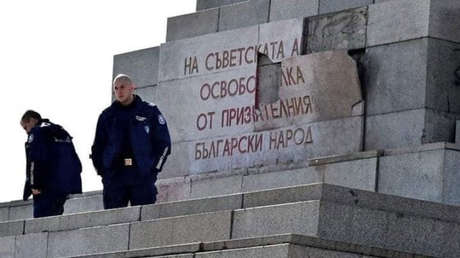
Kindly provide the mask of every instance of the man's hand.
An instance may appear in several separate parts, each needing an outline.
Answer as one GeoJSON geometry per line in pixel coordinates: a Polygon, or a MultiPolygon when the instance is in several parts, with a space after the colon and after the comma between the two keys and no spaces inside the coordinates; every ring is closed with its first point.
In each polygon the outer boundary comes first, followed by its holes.
{"type": "Polygon", "coordinates": [[[30,189],[32,190],[32,194],[35,195],[41,194],[41,191],[37,189],[30,189]]]}

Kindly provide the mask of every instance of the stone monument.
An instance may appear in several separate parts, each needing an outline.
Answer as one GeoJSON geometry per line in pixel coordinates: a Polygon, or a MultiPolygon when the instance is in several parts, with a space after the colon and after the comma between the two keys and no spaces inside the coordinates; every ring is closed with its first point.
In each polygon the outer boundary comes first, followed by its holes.
{"type": "Polygon", "coordinates": [[[16,201],[0,205],[0,257],[57,257],[82,255],[86,257],[438,257],[459,257],[460,251],[460,63],[460,1],[453,0],[197,0],[197,12],[168,19],[167,41],[160,46],[114,55],[113,75],[124,73],[131,75],[138,87],[136,93],[146,100],[157,104],[167,119],[173,141],[172,152],[158,182],[158,204],[103,211],[100,191],[75,196],[67,202],[65,216],[30,220],[30,203],[16,201]]]}

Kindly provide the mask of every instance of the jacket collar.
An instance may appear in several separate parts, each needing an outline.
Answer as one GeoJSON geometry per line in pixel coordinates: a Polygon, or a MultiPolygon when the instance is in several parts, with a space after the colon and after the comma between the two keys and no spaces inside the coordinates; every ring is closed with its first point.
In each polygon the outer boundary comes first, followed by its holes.
{"type": "Polygon", "coordinates": [[[134,94],[133,96],[134,96],[133,102],[127,106],[125,106],[121,105],[119,101],[115,100],[112,104],[111,106],[118,109],[129,108],[133,108],[140,105],[138,104],[142,102],[142,100],[138,95],[134,94]]]}

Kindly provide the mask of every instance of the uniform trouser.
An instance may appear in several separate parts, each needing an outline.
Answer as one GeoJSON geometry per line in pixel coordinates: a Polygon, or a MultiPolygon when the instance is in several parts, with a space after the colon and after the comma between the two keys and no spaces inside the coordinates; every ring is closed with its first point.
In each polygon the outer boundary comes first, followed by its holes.
{"type": "Polygon", "coordinates": [[[104,187],[103,192],[103,201],[105,210],[114,208],[127,207],[129,202],[131,206],[152,204],[155,203],[156,199],[157,190],[155,186],[156,177],[152,175],[152,176],[145,178],[141,178],[136,168],[126,167],[117,170],[111,178],[103,180],[104,187]]]}
{"type": "Polygon", "coordinates": [[[44,192],[38,195],[34,195],[33,200],[33,214],[34,218],[62,215],[64,211],[64,206],[67,196],[68,195],[57,194],[53,194],[44,192]]]}

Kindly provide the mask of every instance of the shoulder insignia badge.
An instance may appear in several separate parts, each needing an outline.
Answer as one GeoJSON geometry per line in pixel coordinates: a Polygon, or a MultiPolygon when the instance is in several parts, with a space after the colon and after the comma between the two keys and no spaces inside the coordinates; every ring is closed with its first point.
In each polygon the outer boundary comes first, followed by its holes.
{"type": "Polygon", "coordinates": [[[153,103],[151,103],[153,102],[148,102],[149,106],[155,107],[157,105],[153,103]]]}
{"type": "Polygon", "coordinates": [[[166,123],[166,121],[164,117],[160,114],[159,116],[158,114],[158,121],[160,125],[165,125],[166,123]]]}
{"type": "Polygon", "coordinates": [[[148,135],[150,130],[149,126],[145,125],[147,126],[144,126],[144,129],[148,135]]]}
{"type": "Polygon", "coordinates": [[[140,121],[141,122],[146,120],[146,117],[138,116],[136,114],[136,120],[140,121]]]}
{"type": "Polygon", "coordinates": [[[28,143],[32,143],[34,139],[34,135],[32,134],[30,134],[27,141],[28,143]]]}

